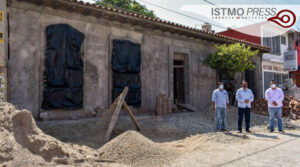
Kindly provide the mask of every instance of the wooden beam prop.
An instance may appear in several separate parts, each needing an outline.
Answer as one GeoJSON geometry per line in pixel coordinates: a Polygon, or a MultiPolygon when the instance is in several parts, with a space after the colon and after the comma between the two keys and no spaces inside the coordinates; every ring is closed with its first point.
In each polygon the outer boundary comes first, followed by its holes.
{"type": "Polygon", "coordinates": [[[105,136],[105,141],[108,141],[109,140],[113,129],[115,125],[119,115],[120,111],[121,108],[126,96],[128,91],[128,87],[125,87],[125,88],[122,93],[121,92],[120,99],[118,101],[116,108],[113,114],[112,118],[110,122],[107,130],[105,136]]]}
{"type": "Polygon", "coordinates": [[[130,109],[126,103],[127,102],[123,101],[123,105],[126,111],[127,111],[131,118],[137,129],[137,130],[141,130],[133,115],[133,114],[130,110],[130,109]]]}
{"type": "Polygon", "coordinates": [[[97,123],[95,127],[92,131],[92,135],[94,136],[98,136],[99,135],[104,139],[105,132],[107,131],[111,118],[116,107],[120,98],[120,96],[115,99],[115,100],[110,106],[103,114],[97,123]]]}
{"type": "Polygon", "coordinates": [[[128,106],[125,101],[125,97],[126,97],[128,91],[128,87],[125,87],[122,93],[116,99],[106,111],[101,118],[97,124],[95,128],[92,133],[92,135],[97,135],[97,134],[101,136],[103,140],[103,142],[107,142],[110,138],[113,130],[117,121],[120,111],[122,107],[123,106],[131,118],[138,131],[139,130],[141,130],[136,120],[135,119],[133,114],[128,106]]]}

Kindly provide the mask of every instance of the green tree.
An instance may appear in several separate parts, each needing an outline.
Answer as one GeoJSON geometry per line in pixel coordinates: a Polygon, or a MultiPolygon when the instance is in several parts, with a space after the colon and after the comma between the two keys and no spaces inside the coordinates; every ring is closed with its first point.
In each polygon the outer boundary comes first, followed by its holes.
{"type": "Polygon", "coordinates": [[[130,11],[135,12],[151,17],[156,17],[153,11],[152,10],[148,10],[145,6],[140,4],[134,0],[95,0],[96,4],[97,4],[110,7],[117,7],[121,9],[129,10],[130,11]]]}
{"type": "Polygon", "coordinates": [[[246,70],[253,70],[255,67],[252,62],[252,58],[259,52],[258,50],[254,51],[252,51],[250,47],[246,47],[244,44],[236,43],[235,44],[231,44],[227,45],[226,44],[220,45],[215,45],[216,49],[215,53],[211,54],[204,60],[204,64],[208,65],[212,68],[216,70],[219,75],[219,79],[225,79],[230,77],[234,77],[237,72],[243,72],[246,70]]]}
{"type": "Polygon", "coordinates": [[[234,104],[235,90],[237,82],[237,81],[234,80],[234,77],[237,72],[243,72],[246,70],[253,70],[255,67],[252,62],[252,58],[256,55],[257,55],[259,51],[258,50],[254,51],[252,51],[250,47],[246,47],[244,44],[236,43],[235,44],[231,44],[227,45],[226,44],[220,45],[215,45],[216,49],[216,52],[210,55],[204,60],[204,64],[208,65],[212,68],[216,70],[218,75],[218,81],[223,80],[221,81],[225,80],[224,85],[225,83],[225,88],[229,94],[229,98],[230,104],[234,104]]]}

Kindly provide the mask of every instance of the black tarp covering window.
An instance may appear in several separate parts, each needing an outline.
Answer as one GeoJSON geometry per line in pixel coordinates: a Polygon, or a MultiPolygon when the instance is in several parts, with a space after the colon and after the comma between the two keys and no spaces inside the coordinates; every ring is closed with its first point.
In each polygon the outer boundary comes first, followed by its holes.
{"type": "Polygon", "coordinates": [[[130,41],[126,40],[113,40],[112,64],[113,76],[113,100],[119,96],[125,86],[129,86],[129,90],[125,100],[128,105],[137,106],[141,105],[141,82],[140,75],[141,57],[140,44],[134,43],[130,41]]]}
{"type": "Polygon", "coordinates": [[[141,56],[140,55],[140,44],[137,44],[127,40],[113,40],[113,47],[112,66],[113,70],[117,72],[124,73],[136,73],[134,74],[140,73],[141,56]]]}
{"type": "Polygon", "coordinates": [[[47,26],[46,31],[46,39],[47,39],[45,55],[45,78],[46,80],[42,108],[46,110],[53,109],[77,109],[82,108],[83,100],[83,63],[80,55],[80,51],[82,43],[84,39],[84,34],[83,34],[74,28],[66,24],[57,24],[53,25],[47,26]]]}

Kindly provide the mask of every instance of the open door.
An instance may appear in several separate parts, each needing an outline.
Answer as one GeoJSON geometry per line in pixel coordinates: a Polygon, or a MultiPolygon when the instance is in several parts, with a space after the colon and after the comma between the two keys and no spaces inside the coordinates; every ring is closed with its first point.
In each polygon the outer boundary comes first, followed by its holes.
{"type": "Polygon", "coordinates": [[[173,58],[173,81],[174,87],[173,91],[174,97],[174,103],[177,104],[184,104],[186,103],[185,94],[185,75],[184,77],[185,69],[185,56],[184,54],[174,53],[173,58]]]}

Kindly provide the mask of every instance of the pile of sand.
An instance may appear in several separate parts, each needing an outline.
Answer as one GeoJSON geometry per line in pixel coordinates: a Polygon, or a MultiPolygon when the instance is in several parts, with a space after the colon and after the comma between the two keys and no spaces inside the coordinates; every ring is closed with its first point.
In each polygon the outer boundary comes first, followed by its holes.
{"type": "Polygon", "coordinates": [[[159,166],[166,165],[178,156],[175,150],[174,150],[159,143],[155,143],[145,137],[139,133],[135,131],[127,131],[112,140],[99,149],[101,158],[108,159],[106,158],[112,159],[120,163],[129,165],[134,166],[159,166]]]}
{"type": "Polygon", "coordinates": [[[64,143],[46,134],[37,127],[30,111],[24,110],[19,110],[9,103],[0,103],[0,166],[55,166],[61,164],[65,165],[84,166],[123,166],[127,165],[134,166],[162,166],[162,164],[167,164],[177,157],[176,151],[159,143],[155,143],[135,131],[128,131],[118,136],[99,149],[93,149],[89,147],[68,143],[64,143]]]}
{"type": "Polygon", "coordinates": [[[18,110],[12,105],[8,103],[0,103],[0,164],[4,166],[33,166],[56,165],[60,164],[81,165],[86,166],[83,164],[99,164],[103,162],[114,162],[100,159],[98,152],[88,147],[71,144],[64,143],[52,137],[45,134],[37,127],[35,122],[30,111],[24,110],[18,110]]]}

